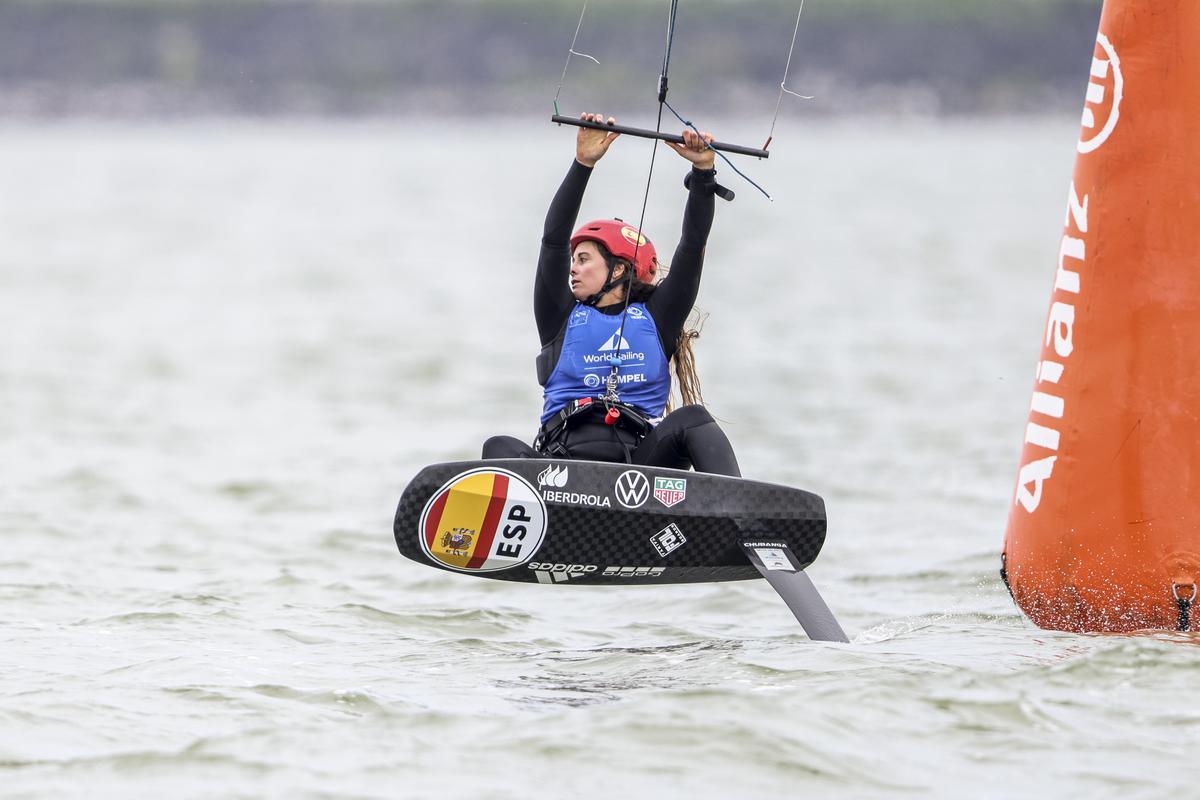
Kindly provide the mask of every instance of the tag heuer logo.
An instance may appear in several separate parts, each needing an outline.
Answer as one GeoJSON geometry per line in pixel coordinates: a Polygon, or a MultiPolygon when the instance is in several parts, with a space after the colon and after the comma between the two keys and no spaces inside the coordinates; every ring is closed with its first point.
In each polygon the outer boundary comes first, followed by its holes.
{"type": "Polygon", "coordinates": [[[686,479],[680,478],[669,478],[655,477],[653,496],[666,507],[672,507],[686,498],[686,479]]]}

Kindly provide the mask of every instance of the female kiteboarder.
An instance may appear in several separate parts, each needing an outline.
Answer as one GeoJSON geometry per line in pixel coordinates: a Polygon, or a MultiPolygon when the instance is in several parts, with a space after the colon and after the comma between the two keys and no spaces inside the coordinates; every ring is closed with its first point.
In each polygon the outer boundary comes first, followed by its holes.
{"type": "MultiPolygon", "coordinates": [[[[693,166],[684,183],[688,190],[681,236],[667,275],[660,276],[654,245],[635,228],[618,219],[590,221],[572,233],[590,174],[620,134],[591,128],[578,129],[575,158],[547,213],[534,286],[534,312],[542,348],[537,360],[539,383],[545,388],[541,426],[533,447],[511,436],[490,437],[483,446],[483,458],[568,458],[630,463],[740,476],[737,460],[726,436],[701,403],[690,345],[696,332],[684,329],[698,292],[706,242],[713,221],[716,190],[712,135],[683,130],[683,144],[666,143],[693,166]],[[672,380],[669,366],[673,360],[683,406],[667,414],[672,380]]],[[[584,121],[604,122],[602,114],[583,114],[584,121]]]]}

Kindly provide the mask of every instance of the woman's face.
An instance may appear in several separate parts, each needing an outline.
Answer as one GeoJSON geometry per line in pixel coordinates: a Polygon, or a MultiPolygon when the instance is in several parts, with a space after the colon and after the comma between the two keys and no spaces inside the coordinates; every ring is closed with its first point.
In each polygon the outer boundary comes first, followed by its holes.
{"type": "MultiPolygon", "coordinates": [[[[570,285],[573,296],[579,301],[584,300],[602,289],[607,279],[607,265],[594,241],[582,241],[573,251],[570,273],[570,285]]],[[[616,275],[620,273],[619,266],[616,275]]]]}

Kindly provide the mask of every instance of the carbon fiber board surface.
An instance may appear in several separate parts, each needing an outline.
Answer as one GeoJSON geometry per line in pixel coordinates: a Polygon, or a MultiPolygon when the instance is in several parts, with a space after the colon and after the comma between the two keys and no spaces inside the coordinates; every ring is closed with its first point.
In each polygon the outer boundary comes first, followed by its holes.
{"type": "Polygon", "coordinates": [[[395,516],[394,533],[401,554],[430,566],[494,579],[560,585],[689,583],[760,578],[759,571],[746,559],[741,542],[747,538],[784,542],[802,569],[816,560],[825,539],[826,519],[823,500],[813,493],[769,483],[676,470],[587,461],[514,459],[434,464],[423,469],[404,490],[395,516]]]}

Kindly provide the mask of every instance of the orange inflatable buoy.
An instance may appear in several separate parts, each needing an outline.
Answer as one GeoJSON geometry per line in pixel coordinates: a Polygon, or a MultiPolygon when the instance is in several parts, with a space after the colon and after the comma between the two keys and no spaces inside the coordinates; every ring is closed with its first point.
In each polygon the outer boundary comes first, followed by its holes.
{"type": "Polygon", "coordinates": [[[1015,602],[1040,627],[1074,631],[1129,631],[1143,629],[1200,629],[1200,601],[1191,613],[1200,579],[1200,3],[1195,0],[1105,0],[1091,66],[1077,155],[1017,480],[1006,535],[1003,571],[1015,602]]]}

